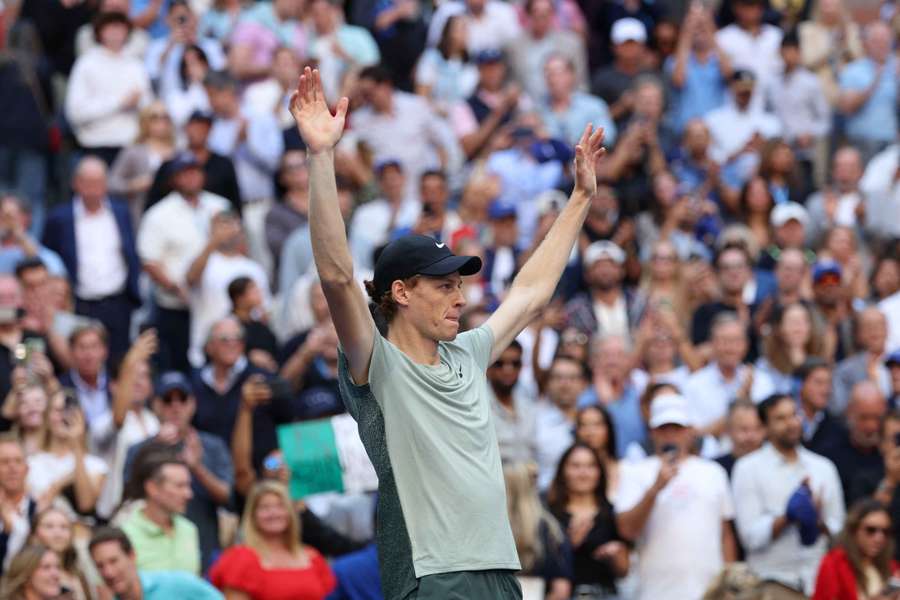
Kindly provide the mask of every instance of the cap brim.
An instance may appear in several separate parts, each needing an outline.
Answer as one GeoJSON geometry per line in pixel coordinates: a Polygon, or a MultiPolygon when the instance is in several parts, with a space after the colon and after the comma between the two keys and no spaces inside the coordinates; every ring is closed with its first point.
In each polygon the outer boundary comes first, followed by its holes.
{"type": "Polygon", "coordinates": [[[482,267],[482,262],[480,258],[476,256],[459,256],[453,255],[444,258],[428,266],[420,271],[419,274],[429,276],[443,276],[458,272],[463,276],[473,275],[479,272],[482,267]]]}
{"type": "Polygon", "coordinates": [[[651,429],[655,429],[664,425],[676,425],[684,427],[690,427],[691,425],[690,418],[686,415],[676,413],[672,412],[666,412],[650,419],[649,425],[651,429]]]}

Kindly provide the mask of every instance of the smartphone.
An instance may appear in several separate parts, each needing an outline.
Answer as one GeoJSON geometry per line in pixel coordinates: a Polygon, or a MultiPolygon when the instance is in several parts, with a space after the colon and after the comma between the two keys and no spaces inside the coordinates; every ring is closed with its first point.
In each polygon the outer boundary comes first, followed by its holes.
{"type": "Polygon", "coordinates": [[[884,593],[892,594],[900,592],[900,578],[892,577],[887,583],[884,593]]]}
{"type": "Polygon", "coordinates": [[[14,359],[16,366],[23,366],[27,363],[28,353],[27,348],[25,344],[20,342],[15,345],[13,353],[14,359]]]}
{"type": "Polygon", "coordinates": [[[65,402],[64,407],[67,412],[80,409],[80,403],[77,397],[75,389],[69,388],[65,388],[64,390],[65,402]]]}
{"type": "Polygon", "coordinates": [[[46,354],[46,344],[44,340],[40,338],[29,338],[23,341],[26,348],[27,360],[30,360],[35,353],[46,354]]]}
{"type": "Polygon", "coordinates": [[[266,470],[271,471],[276,471],[280,469],[284,464],[283,459],[279,454],[274,454],[269,456],[264,459],[263,466],[266,470]]]}
{"type": "Polygon", "coordinates": [[[678,447],[674,444],[664,444],[661,449],[661,454],[663,459],[670,464],[674,463],[677,458],[678,452],[678,447]]]}
{"type": "Polygon", "coordinates": [[[266,382],[270,389],[271,390],[272,398],[285,399],[291,398],[292,394],[292,390],[289,382],[279,377],[276,376],[271,378],[266,382]]]}
{"type": "Polygon", "coordinates": [[[16,322],[19,318],[19,314],[18,310],[14,307],[5,306],[0,308],[0,323],[7,324],[16,322]]]}

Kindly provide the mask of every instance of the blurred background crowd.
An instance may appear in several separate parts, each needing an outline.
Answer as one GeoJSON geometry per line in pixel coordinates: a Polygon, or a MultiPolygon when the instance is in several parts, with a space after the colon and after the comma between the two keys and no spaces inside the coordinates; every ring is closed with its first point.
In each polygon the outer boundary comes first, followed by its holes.
{"type": "Polygon", "coordinates": [[[217,598],[244,600],[380,599],[371,493],[331,493],[300,499],[287,492],[292,473],[277,436],[278,426],[343,414],[337,382],[337,338],[313,265],[309,234],[307,157],[287,106],[303,66],[318,66],[328,101],[350,98],[347,129],[335,153],[338,193],[358,277],[367,280],[381,247],[403,233],[418,232],[485,261],[482,272],[465,280],[464,329],[483,323],[564,205],[572,185],[573,145],[588,121],[605,128],[607,153],[586,223],[552,304],[487,371],[526,598],[680,600],[741,598],[896,599],[900,492],[900,146],[897,142],[900,14],[889,0],[503,0],[1,0],[0,13],[0,597],[34,600],[217,598]]]}

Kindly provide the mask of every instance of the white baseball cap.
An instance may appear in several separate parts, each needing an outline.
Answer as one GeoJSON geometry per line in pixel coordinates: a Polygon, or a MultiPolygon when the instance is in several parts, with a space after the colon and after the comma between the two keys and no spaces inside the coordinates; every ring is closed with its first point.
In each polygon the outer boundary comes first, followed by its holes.
{"type": "Polygon", "coordinates": [[[598,260],[603,259],[608,259],[619,265],[623,264],[625,260],[625,253],[618,245],[611,241],[606,240],[602,240],[593,243],[586,248],[583,257],[583,262],[585,266],[589,266],[598,260]]]}
{"type": "Polygon", "coordinates": [[[673,424],[690,427],[693,423],[689,413],[687,400],[683,396],[673,393],[668,393],[660,395],[653,399],[651,405],[649,425],[652,430],[667,424],[673,424]]]}
{"type": "Polygon", "coordinates": [[[770,219],[771,225],[775,227],[780,227],[791,220],[796,220],[804,226],[808,224],[809,215],[807,211],[801,204],[794,202],[787,202],[776,205],[771,212],[770,219]]]}
{"type": "Polygon", "coordinates": [[[611,29],[611,40],[614,45],[618,45],[630,41],[635,41],[639,43],[646,43],[647,39],[647,33],[646,28],[640,20],[631,17],[627,17],[615,21],[611,29]]]}

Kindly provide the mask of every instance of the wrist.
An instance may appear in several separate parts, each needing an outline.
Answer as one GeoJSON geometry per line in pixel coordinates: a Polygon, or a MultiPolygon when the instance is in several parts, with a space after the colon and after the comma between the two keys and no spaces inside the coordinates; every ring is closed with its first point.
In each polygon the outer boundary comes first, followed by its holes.
{"type": "Polygon", "coordinates": [[[316,162],[324,161],[331,162],[334,158],[334,146],[317,150],[307,149],[307,156],[309,161],[316,162]]]}

